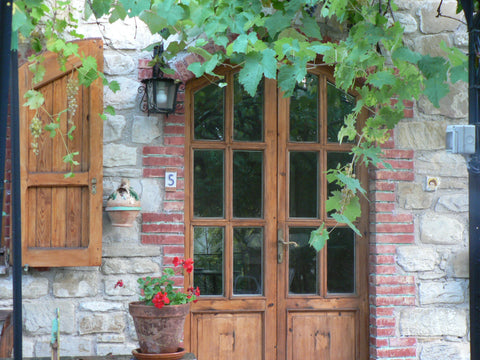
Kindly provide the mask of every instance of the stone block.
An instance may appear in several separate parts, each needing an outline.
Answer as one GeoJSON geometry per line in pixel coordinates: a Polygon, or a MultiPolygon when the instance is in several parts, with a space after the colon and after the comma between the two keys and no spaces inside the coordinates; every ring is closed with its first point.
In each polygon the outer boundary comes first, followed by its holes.
{"type": "Polygon", "coordinates": [[[125,341],[125,335],[121,334],[102,334],[104,333],[97,335],[97,341],[100,343],[124,343],[125,341]]]}
{"type": "Polygon", "coordinates": [[[139,292],[138,288],[138,284],[137,282],[138,276],[124,276],[108,276],[103,279],[104,284],[104,288],[105,294],[115,299],[124,299],[124,297],[128,296],[130,297],[137,294],[139,292]],[[119,280],[123,281],[124,285],[123,287],[115,286],[119,280]]]}
{"type": "Polygon", "coordinates": [[[433,194],[429,192],[425,192],[422,185],[417,183],[399,183],[397,195],[398,201],[399,206],[405,209],[412,209],[416,210],[423,209],[428,209],[432,205],[433,199],[433,194]]]}
{"type": "Polygon", "coordinates": [[[444,41],[447,47],[451,47],[452,43],[450,38],[447,34],[441,33],[443,34],[422,36],[415,37],[413,44],[414,50],[422,54],[426,55],[430,55],[433,57],[438,56],[447,57],[446,52],[440,48],[440,43],[444,41]]]}
{"type": "Polygon", "coordinates": [[[104,129],[103,139],[104,143],[116,141],[121,139],[122,133],[124,129],[126,124],[126,118],[122,115],[118,115],[112,116],[114,115],[107,114],[103,129],[104,129]]]}
{"type": "Polygon", "coordinates": [[[25,300],[23,303],[23,309],[24,329],[27,334],[41,335],[42,334],[51,334],[52,319],[54,318],[55,310],[57,307],[59,310],[61,322],[60,327],[61,334],[62,333],[72,334],[75,330],[75,319],[74,304],[70,301],[59,301],[45,300],[41,301],[31,300],[25,300]]]}
{"type": "Polygon", "coordinates": [[[135,71],[136,67],[135,66],[135,62],[133,58],[129,56],[120,54],[116,52],[112,53],[105,51],[104,56],[104,73],[108,75],[126,75],[130,74],[135,71]]]}
{"type": "Polygon", "coordinates": [[[432,271],[427,271],[418,273],[417,278],[421,280],[437,280],[442,279],[446,277],[446,272],[437,268],[436,268],[432,271]]]}
{"type": "Polygon", "coordinates": [[[23,276],[22,281],[22,294],[23,298],[28,299],[34,299],[42,297],[48,295],[49,286],[49,282],[47,278],[43,278],[39,276],[23,276]]]}
{"type": "Polygon", "coordinates": [[[35,347],[35,343],[33,340],[29,338],[24,336],[22,340],[22,349],[23,357],[26,358],[31,358],[35,357],[34,349],[35,347]]]}
{"type": "Polygon", "coordinates": [[[418,15],[420,18],[420,29],[423,33],[432,34],[447,31],[455,31],[460,25],[460,20],[465,21],[463,14],[463,12],[456,14],[457,2],[452,0],[443,1],[441,5],[441,14],[442,14],[448,17],[437,17],[437,11],[439,4],[437,1],[426,1],[422,2],[422,6],[418,11],[418,15]]]}
{"type": "Polygon", "coordinates": [[[87,334],[100,333],[120,333],[124,330],[125,326],[125,313],[95,313],[93,314],[85,315],[81,315],[79,319],[79,331],[81,335],[87,334]]]}
{"type": "Polygon", "coordinates": [[[143,212],[159,212],[162,207],[164,192],[163,187],[160,180],[156,179],[142,179],[142,193],[141,197],[142,207],[143,212]]]}
{"type": "Polygon", "coordinates": [[[79,309],[83,311],[98,312],[124,311],[126,310],[126,309],[123,303],[118,302],[114,302],[108,301],[110,302],[102,301],[89,301],[87,302],[81,302],[79,305],[79,309]]]}
{"type": "Polygon", "coordinates": [[[463,156],[458,154],[452,154],[442,151],[430,152],[420,152],[416,154],[415,161],[415,167],[417,175],[424,175],[442,177],[467,178],[468,174],[465,160],[463,156]]]}
{"type": "Polygon", "coordinates": [[[396,12],[395,15],[396,20],[400,22],[404,29],[404,33],[409,34],[413,33],[417,31],[418,25],[416,20],[413,16],[408,13],[398,12],[396,12]]]}
{"type": "Polygon", "coordinates": [[[436,150],[445,148],[445,139],[446,123],[443,121],[424,121],[420,122],[414,121],[402,121],[397,126],[395,132],[395,142],[399,148],[418,150],[436,150]],[[424,135],[428,133],[428,137],[424,135]]]}
{"type": "Polygon", "coordinates": [[[161,247],[154,245],[142,245],[134,244],[126,242],[112,242],[103,245],[103,257],[116,257],[120,256],[127,257],[154,257],[161,256],[161,247]]]}
{"type": "Polygon", "coordinates": [[[468,92],[466,83],[460,81],[449,85],[449,94],[440,100],[440,107],[438,108],[434,107],[432,103],[424,96],[420,97],[418,104],[420,111],[428,115],[441,115],[446,116],[452,119],[465,119],[468,115],[468,92]]]}
{"type": "Polygon", "coordinates": [[[463,249],[451,255],[451,257],[449,260],[449,269],[452,277],[459,278],[469,278],[469,253],[468,249],[463,249]]]}
{"type": "Polygon", "coordinates": [[[424,305],[435,304],[459,304],[465,302],[465,297],[464,295],[465,291],[464,287],[461,282],[455,281],[449,281],[445,282],[424,282],[420,283],[419,288],[419,296],[420,304],[424,305]]]}
{"type": "MultiPolygon", "coordinates": [[[[59,352],[63,358],[63,356],[68,356],[77,358],[80,356],[91,356],[94,352],[94,343],[92,338],[73,336],[61,336],[60,341],[60,350],[59,352]]],[[[51,355],[50,338],[46,338],[36,342],[35,347],[35,351],[36,357],[46,357],[50,358],[51,355]]]]}
{"type": "Polygon", "coordinates": [[[137,148],[119,144],[109,144],[104,146],[104,151],[103,155],[104,167],[129,166],[133,166],[137,165],[137,148]]]}
{"type": "MultiPolygon", "coordinates": [[[[47,278],[43,278],[39,276],[32,276],[28,275],[22,277],[22,295],[24,299],[34,299],[42,297],[48,295],[48,288],[49,284],[47,278]]],[[[13,280],[11,276],[4,278],[0,279],[0,299],[13,299],[13,280]]]]}
{"type": "Polygon", "coordinates": [[[456,360],[464,360],[461,356],[460,350],[457,344],[453,343],[437,342],[431,343],[423,344],[421,349],[420,356],[420,360],[437,360],[441,359],[456,360]]]}
{"type": "Polygon", "coordinates": [[[435,211],[440,212],[468,212],[469,208],[469,203],[468,196],[465,192],[461,194],[452,194],[441,196],[438,200],[435,206],[435,211]]]}
{"type": "Polygon", "coordinates": [[[464,48],[468,47],[468,30],[466,24],[460,24],[460,25],[455,32],[454,37],[454,42],[455,46],[460,47],[464,47],[464,48]]]}
{"type": "Polygon", "coordinates": [[[434,214],[435,213],[427,213],[422,216],[420,224],[420,239],[425,244],[448,245],[452,245],[461,243],[464,237],[464,225],[456,219],[450,216],[434,214]]]}
{"type": "Polygon", "coordinates": [[[53,284],[53,294],[57,297],[91,297],[96,296],[98,289],[98,278],[97,273],[87,272],[67,272],[56,273],[53,284]]]}
{"type": "Polygon", "coordinates": [[[113,106],[115,110],[123,110],[136,108],[140,99],[138,95],[138,89],[141,84],[140,82],[124,77],[120,77],[115,79],[120,85],[120,89],[116,92],[111,91],[108,87],[104,87],[104,106],[113,106]]]}
{"type": "Polygon", "coordinates": [[[161,118],[154,115],[150,116],[135,116],[132,126],[132,142],[136,143],[145,144],[150,144],[153,140],[162,136],[162,125],[161,118]]]}
{"type": "Polygon", "coordinates": [[[104,176],[110,177],[133,178],[138,178],[142,177],[143,171],[142,169],[138,168],[128,168],[116,167],[114,168],[104,168],[104,176]]]}
{"type": "Polygon", "coordinates": [[[0,278],[0,300],[11,299],[13,298],[13,285],[12,281],[13,281],[11,276],[10,276],[6,278],[0,278]]]}
{"type": "Polygon", "coordinates": [[[411,308],[400,311],[400,334],[403,336],[415,336],[422,337],[445,336],[464,337],[467,333],[467,314],[465,310],[434,307],[436,308],[411,308]]]}
{"type": "Polygon", "coordinates": [[[412,245],[406,245],[397,247],[397,263],[406,271],[432,271],[439,262],[439,257],[436,251],[433,247],[427,247],[412,245]]]}
{"type": "Polygon", "coordinates": [[[158,264],[151,260],[147,258],[130,258],[126,259],[116,258],[108,258],[110,259],[105,259],[102,265],[102,272],[107,275],[116,274],[137,274],[158,273],[160,272],[160,268],[158,264]]]}
{"type": "Polygon", "coordinates": [[[442,178],[441,181],[439,189],[458,190],[468,190],[468,179],[466,178],[442,178]]]}

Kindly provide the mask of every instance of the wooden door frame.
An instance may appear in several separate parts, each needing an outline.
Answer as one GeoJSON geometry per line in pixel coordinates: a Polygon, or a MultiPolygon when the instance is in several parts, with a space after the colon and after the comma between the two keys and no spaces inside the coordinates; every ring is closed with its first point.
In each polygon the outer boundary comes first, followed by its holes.
{"type": "MultiPolygon", "coordinates": [[[[276,265],[268,269],[264,265],[263,295],[250,300],[246,297],[237,300],[233,298],[242,298],[238,295],[228,299],[229,294],[233,292],[227,280],[225,291],[226,295],[223,299],[201,300],[196,304],[192,304],[192,310],[186,320],[185,333],[185,344],[188,349],[195,349],[198,345],[193,335],[193,321],[194,313],[211,313],[226,312],[230,310],[229,304],[236,302],[243,304],[245,312],[264,312],[263,347],[264,360],[276,360],[276,332],[270,329],[276,329],[277,314],[276,299],[276,286],[277,282],[276,265]],[[256,304],[260,299],[264,299],[264,304],[261,310],[256,304]],[[215,301],[217,305],[216,310],[212,311],[215,301]],[[265,284],[272,284],[268,289],[265,284]],[[218,307],[218,302],[224,302],[218,307]]],[[[264,247],[264,264],[276,264],[276,242],[266,240],[276,236],[276,225],[277,161],[276,157],[277,145],[277,104],[273,101],[264,101],[264,111],[265,117],[263,149],[264,149],[264,197],[265,203],[276,203],[265,207],[262,222],[265,222],[264,247]],[[267,211],[267,207],[274,209],[274,211],[267,211]]],[[[193,178],[192,167],[193,157],[192,142],[193,138],[194,92],[211,83],[209,79],[197,79],[190,82],[186,88],[185,105],[185,193],[185,256],[193,258],[193,210],[193,178]]],[[[277,85],[275,80],[265,79],[265,90],[264,99],[267,99],[268,94],[276,99],[277,85]]],[[[231,193],[225,188],[225,203],[231,203],[231,193]]],[[[193,272],[185,280],[187,286],[193,286],[193,272]]],[[[226,68],[222,68],[219,72],[226,76],[234,74],[226,68]]],[[[233,97],[233,87],[228,87],[226,97],[233,97]]],[[[225,124],[225,134],[232,134],[230,124],[225,124]]],[[[225,254],[233,251],[227,243],[224,249],[225,254]]],[[[225,112],[233,113],[233,108],[226,105],[225,112]]],[[[227,275],[231,269],[231,264],[224,269],[227,275]]],[[[231,173],[231,169],[224,169],[224,173],[231,173]]]]}
{"type": "MultiPolygon", "coordinates": [[[[193,233],[191,223],[193,216],[193,175],[191,171],[193,161],[191,147],[193,136],[193,96],[196,91],[209,84],[210,80],[198,79],[188,83],[186,88],[185,105],[186,122],[185,141],[185,257],[193,257],[193,244],[191,240],[193,233]]],[[[367,201],[362,201],[362,216],[358,226],[363,235],[357,242],[356,248],[359,252],[357,265],[358,275],[358,288],[363,289],[363,300],[359,309],[359,317],[357,327],[359,334],[364,334],[364,339],[357,339],[358,351],[361,355],[361,359],[366,359],[368,355],[369,328],[368,277],[368,217],[369,211],[367,201]]],[[[275,301],[266,305],[267,322],[264,326],[268,329],[277,329],[277,331],[266,331],[264,340],[267,348],[275,349],[274,353],[265,352],[266,360],[277,360],[277,355],[286,357],[284,351],[286,344],[282,347],[278,343],[279,335],[282,331],[286,334],[286,326],[281,330],[277,322],[278,316],[285,316],[278,313],[278,298],[275,296],[275,301]]],[[[278,213],[271,219],[275,226],[269,233],[275,237],[275,241],[266,241],[265,249],[269,264],[277,264],[274,275],[264,278],[265,284],[273,280],[277,291],[278,280],[282,273],[277,263],[277,230],[282,227],[285,233],[285,226],[278,223],[278,213]]],[[[279,136],[286,136],[287,132],[281,130],[278,126],[278,116],[283,111],[287,111],[284,107],[287,102],[278,101],[280,95],[277,92],[277,82],[267,79],[266,85],[270,86],[271,90],[265,91],[265,98],[270,91],[275,91],[275,101],[266,101],[265,104],[270,107],[269,113],[275,114],[276,129],[265,130],[265,141],[269,138],[267,131],[276,132],[278,136],[274,136],[276,143],[279,136]]],[[[277,193],[266,195],[276,197],[277,208],[284,203],[285,194],[278,190],[280,185],[276,182],[286,181],[287,175],[279,172],[278,163],[274,166],[268,166],[265,162],[264,169],[274,169],[276,174],[272,178],[276,178],[274,186],[277,193]]],[[[192,338],[193,322],[192,312],[187,319],[185,330],[185,343],[187,348],[192,349],[196,348],[196,340],[192,338]]],[[[368,191],[368,169],[363,166],[357,168],[357,176],[361,181],[364,188],[368,191]]],[[[330,68],[319,72],[327,76],[330,81],[334,83],[330,68]]],[[[367,116],[367,111],[362,111],[359,127],[363,125],[367,116]]],[[[193,286],[193,274],[190,274],[186,280],[186,286],[193,286]]],[[[201,311],[208,311],[210,303],[205,301],[201,311]]],[[[245,301],[245,312],[250,310],[248,301],[245,301]]],[[[225,305],[222,311],[228,311],[227,302],[225,298],[225,305]]],[[[228,69],[222,69],[224,75],[228,69]]],[[[277,153],[277,145],[273,149],[277,153]]],[[[224,111],[234,111],[229,108],[224,111]]]]}

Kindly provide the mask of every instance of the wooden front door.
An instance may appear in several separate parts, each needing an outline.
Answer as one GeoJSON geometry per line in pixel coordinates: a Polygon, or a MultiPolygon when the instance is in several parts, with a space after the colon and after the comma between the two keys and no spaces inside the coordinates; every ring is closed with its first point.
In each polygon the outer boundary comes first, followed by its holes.
{"type": "MultiPolygon", "coordinates": [[[[264,80],[252,99],[241,88],[236,74],[225,73],[227,86],[223,88],[199,79],[188,86],[186,102],[187,116],[186,138],[188,146],[186,153],[186,254],[195,260],[195,270],[187,285],[199,286],[202,293],[200,300],[193,305],[186,332],[186,343],[199,360],[327,360],[367,359],[368,320],[366,268],[367,238],[356,236],[352,230],[329,217],[325,207],[327,194],[335,190],[335,186],[327,184],[325,170],[350,162],[351,143],[338,144],[336,135],[343,123],[343,117],[354,107],[355,97],[337,90],[329,74],[320,71],[309,75],[297,87],[292,98],[283,98],[274,81],[264,80]],[[328,245],[318,254],[308,243],[310,232],[318,227],[323,221],[332,232],[328,245]]],[[[367,221],[356,224],[366,236],[367,221]]],[[[364,177],[364,171],[357,171],[357,176],[364,177]]],[[[369,210],[363,205],[364,215],[369,210]]]]}

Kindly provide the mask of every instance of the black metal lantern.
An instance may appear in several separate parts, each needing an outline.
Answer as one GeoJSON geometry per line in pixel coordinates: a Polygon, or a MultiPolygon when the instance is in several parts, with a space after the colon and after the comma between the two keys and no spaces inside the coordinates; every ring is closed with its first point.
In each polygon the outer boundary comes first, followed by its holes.
{"type": "MultiPolygon", "coordinates": [[[[175,112],[177,94],[179,83],[172,79],[166,78],[163,77],[163,72],[161,71],[157,62],[153,67],[153,74],[152,78],[142,80],[143,85],[139,88],[139,92],[143,93],[140,105],[141,110],[148,113],[158,113],[169,114],[175,112]]],[[[163,52],[163,46],[155,46],[154,51],[154,60],[157,56],[159,57],[163,52]]]]}

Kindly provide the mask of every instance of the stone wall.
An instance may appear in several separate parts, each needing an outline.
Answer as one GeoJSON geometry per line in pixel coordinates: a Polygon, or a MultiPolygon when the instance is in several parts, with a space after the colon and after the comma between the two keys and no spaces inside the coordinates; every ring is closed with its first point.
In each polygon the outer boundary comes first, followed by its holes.
{"type": "MultiPolygon", "coordinates": [[[[441,107],[437,109],[423,99],[414,104],[412,111],[395,129],[393,148],[386,151],[388,160],[397,171],[386,175],[383,168],[372,173],[371,195],[373,200],[371,223],[371,324],[373,336],[371,344],[371,359],[403,358],[424,360],[443,359],[469,359],[468,276],[468,188],[466,163],[464,157],[445,153],[445,125],[466,123],[468,114],[468,96],[466,83],[451,85],[451,95],[441,101],[441,107]],[[436,184],[428,188],[428,180],[433,180],[436,184]]],[[[396,16],[406,27],[406,43],[417,51],[425,54],[442,55],[439,45],[442,40],[449,46],[455,45],[466,51],[468,39],[465,26],[458,21],[443,17],[436,17],[439,1],[425,1],[419,2],[402,0],[396,16]]],[[[443,1],[441,12],[445,15],[462,18],[455,13],[456,1],[443,1]]]]}
{"type": "MultiPolygon", "coordinates": [[[[78,356],[114,354],[129,354],[137,345],[132,322],[127,310],[128,302],[136,299],[136,279],[140,276],[158,274],[165,263],[170,265],[172,256],[184,254],[184,125],[183,92],[179,93],[177,113],[169,116],[147,116],[138,110],[138,60],[152,57],[151,53],[140,50],[156,40],[141,23],[128,21],[102,27],[93,22],[85,21],[79,31],[90,37],[103,36],[105,41],[105,74],[121,84],[121,92],[114,94],[105,89],[104,102],[116,108],[116,116],[109,116],[104,125],[104,197],[117,187],[122,177],[127,177],[141,196],[142,212],[133,228],[113,228],[105,214],[103,224],[103,261],[101,267],[83,268],[29,269],[23,277],[24,357],[49,356],[51,323],[55,308],[60,308],[61,324],[61,354],[78,356]],[[164,174],[166,168],[176,168],[179,176],[179,186],[176,192],[164,192],[164,174]],[[126,286],[114,288],[120,278],[126,286]]],[[[442,100],[440,109],[433,108],[426,100],[406,104],[405,118],[395,130],[393,139],[386,146],[387,159],[396,171],[384,169],[372,170],[370,187],[371,209],[369,282],[370,286],[370,359],[468,359],[468,190],[466,165],[463,157],[445,153],[444,144],[445,125],[467,122],[467,92],[465,84],[454,84],[449,98],[442,100]],[[426,178],[434,178],[438,182],[433,191],[426,191],[426,178]]],[[[400,8],[394,15],[406,26],[406,44],[417,50],[434,55],[440,54],[439,41],[465,49],[467,42],[466,27],[449,18],[435,17],[439,1],[396,0],[400,8]]],[[[12,277],[0,274],[0,308],[12,308],[12,277]]],[[[174,63],[179,77],[185,81],[192,75],[185,69],[195,56],[180,58],[174,63]]],[[[443,1],[442,13],[454,16],[455,0],[443,1]]]]}

